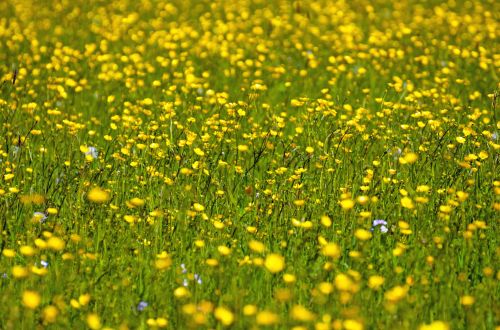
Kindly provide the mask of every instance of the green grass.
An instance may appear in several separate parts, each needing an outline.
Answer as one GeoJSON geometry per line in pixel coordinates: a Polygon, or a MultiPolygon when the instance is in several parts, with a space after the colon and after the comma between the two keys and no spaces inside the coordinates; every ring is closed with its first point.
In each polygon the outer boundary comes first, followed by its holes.
{"type": "Polygon", "coordinates": [[[0,223],[0,292],[0,329],[112,328],[116,329],[183,328],[368,329],[492,329],[500,326],[498,216],[500,208],[499,147],[499,5],[493,1],[418,1],[225,1],[114,1],[38,2],[11,0],[0,3],[0,223]],[[339,248],[340,254],[324,255],[327,242],[339,248]],[[374,219],[386,220],[387,233],[372,225],[374,219]],[[284,257],[284,265],[272,262],[272,253],[284,257]],[[249,243],[254,240],[263,243],[263,252],[249,243]],[[384,279],[379,287],[373,285],[375,274],[384,279]],[[92,190],[105,201],[93,199],[92,190]],[[47,219],[34,217],[40,211],[47,219]]]}

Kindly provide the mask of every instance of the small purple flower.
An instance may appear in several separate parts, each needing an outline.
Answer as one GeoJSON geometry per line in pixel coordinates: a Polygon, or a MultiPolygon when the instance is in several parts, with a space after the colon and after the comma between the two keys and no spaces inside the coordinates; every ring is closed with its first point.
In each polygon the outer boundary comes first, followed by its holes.
{"type": "Polygon", "coordinates": [[[387,225],[387,222],[385,220],[377,219],[372,222],[372,226],[375,227],[379,225],[387,225]]]}
{"type": "Polygon", "coordinates": [[[43,260],[41,260],[40,264],[45,268],[47,268],[49,264],[47,261],[43,260]]]}
{"type": "Polygon", "coordinates": [[[183,274],[187,273],[187,268],[186,270],[185,264],[181,264],[180,266],[183,274]]]}
{"type": "Polygon", "coordinates": [[[202,284],[202,280],[200,275],[196,274],[194,274],[194,278],[198,284],[202,284]]]}
{"type": "Polygon", "coordinates": [[[138,305],[137,306],[137,310],[139,311],[143,311],[147,306],[148,308],[148,303],[145,301],[140,301],[138,305]]]}
{"type": "Polygon", "coordinates": [[[385,220],[377,219],[372,222],[372,227],[370,230],[373,232],[377,226],[380,226],[380,232],[385,233],[387,233],[388,232],[387,223],[385,220]]]}
{"type": "Polygon", "coordinates": [[[188,280],[189,279],[184,279],[183,282],[183,286],[186,287],[189,285],[188,280]]]}

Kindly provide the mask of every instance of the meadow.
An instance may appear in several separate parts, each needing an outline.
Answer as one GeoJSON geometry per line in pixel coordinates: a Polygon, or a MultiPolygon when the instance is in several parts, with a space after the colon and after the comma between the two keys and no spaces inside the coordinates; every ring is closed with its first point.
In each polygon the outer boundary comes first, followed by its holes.
{"type": "Polygon", "coordinates": [[[364,0],[234,0],[115,0],[2,0],[0,6],[0,329],[311,329],[318,330],[411,329],[421,330],[500,329],[500,171],[499,167],[500,129],[500,3],[494,0],[400,1],[364,0]]]}

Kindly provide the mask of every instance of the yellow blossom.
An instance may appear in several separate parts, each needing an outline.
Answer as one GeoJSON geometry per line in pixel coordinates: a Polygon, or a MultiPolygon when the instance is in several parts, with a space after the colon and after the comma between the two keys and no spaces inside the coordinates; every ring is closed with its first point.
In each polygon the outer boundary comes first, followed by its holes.
{"type": "Polygon", "coordinates": [[[36,309],[40,303],[41,299],[40,294],[35,291],[27,290],[23,292],[22,300],[25,307],[31,309],[36,309]]]}
{"type": "Polygon", "coordinates": [[[216,319],[220,321],[223,325],[227,326],[231,325],[234,321],[234,314],[228,309],[224,307],[217,307],[215,310],[214,315],[216,319]]]}
{"type": "Polygon", "coordinates": [[[272,253],[268,255],[267,254],[264,265],[271,273],[277,273],[283,270],[285,266],[285,262],[284,258],[280,255],[278,254],[272,253]]]}
{"type": "Polygon", "coordinates": [[[101,188],[97,187],[94,187],[88,192],[87,197],[90,201],[97,203],[102,203],[106,202],[110,200],[110,194],[106,191],[101,188]]]}
{"type": "Polygon", "coordinates": [[[360,240],[364,241],[368,240],[372,238],[372,234],[370,231],[363,229],[357,229],[355,232],[354,236],[360,240]]]}
{"type": "Polygon", "coordinates": [[[102,326],[101,323],[100,319],[98,315],[94,313],[90,313],[92,314],[88,314],[86,320],[87,320],[87,324],[90,329],[95,330],[101,329],[102,326]]]}

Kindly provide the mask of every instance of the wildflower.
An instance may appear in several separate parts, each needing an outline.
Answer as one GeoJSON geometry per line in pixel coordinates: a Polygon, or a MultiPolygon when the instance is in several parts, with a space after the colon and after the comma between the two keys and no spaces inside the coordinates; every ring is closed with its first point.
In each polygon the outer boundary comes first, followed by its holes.
{"type": "Polygon", "coordinates": [[[474,296],[466,295],[460,298],[460,303],[464,306],[470,306],[474,304],[475,300],[474,296]]]}
{"type": "Polygon", "coordinates": [[[408,197],[406,196],[401,199],[401,205],[405,208],[409,209],[413,209],[415,207],[413,201],[408,197]]]}
{"type": "Polygon", "coordinates": [[[422,325],[417,329],[422,330],[449,330],[449,328],[448,324],[442,321],[435,321],[430,324],[424,324],[422,325]]]}
{"type": "Polygon", "coordinates": [[[255,305],[251,305],[249,304],[250,305],[245,305],[243,308],[243,315],[247,316],[251,316],[256,314],[257,310],[257,307],[255,305]]]}
{"type": "Polygon", "coordinates": [[[333,243],[329,243],[324,246],[323,245],[322,251],[323,255],[336,259],[338,259],[340,256],[341,252],[340,248],[337,244],[333,243]]]}
{"type": "Polygon", "coordinates": [[[139,311],[143,311],[147,306],[148,308],[148,303],[145,301],[140,301],[138,305],[137,306],[137,310],[139,311]]]}
{"type": "Polygon", "coordinates": [[[368,280],[368,285],[370,288],[375,290],[382,286],[385,281],[385,280],[382,276],[374,275],[372,276],[370,276],[368,280]]]}
{"type": "Polygon", "coordinates": [[[321,215],[321,220],[320,220],[322,225],[326,227],[330,227],[332,225],[332,221],[329,216],[325,215],[323,215],[322,217],[321,215]]]}
{"type": "Polygon", "coordinates": [[[285,261],[283,257],[281,255],[272,253],[267,256],[264,264],[267,269],[272,273],[277,273],[283,270],[285,266],[285,261]]]}
{"type": "Polygon", "coordinates": [[[41,223],[44,223],[46,221],[47,217],[47,215],[45,213],[41,212],[34,212],[33,215],[32,219],[36,222],[37,221],[41,223]]]}
{"type": "Polygon", "coordinates": [[[316,316],[310,311],[304,307],[300,305],[295,305],[294,307],[293,305],[291,312],[292,318],[299,321],[306,322],[312,321],[314,320],[316,316]]]}
{"type": "Polygon", "coordinates": [[[387,233],[388,232],[387,223],[385,220],[378,219],[374,220],[373,220],[371,229],[369,230],[373,232],[376,228],[378,226],[380,226],[380,232],[385,233],[387,233]]]}
{"type": "Polygon", "coordinates": [[[365,241],[371,239],[372,235],[370,231],[363,229],[357,229],[355,232],[354,236],[360,240],[365,241]]]}
{"type": "Polygon", "coordinates": [[[180,264],[181,270],[183,274],[187,273],[187,270],[184,263],[183,263],[181,265],[180,264]]]}
{"type": "Polygon", "coordinates": [[[353,208],[355,204],[355,201],[351,199],[345,199],[341,201],[340,200],[340,204],[343,210],[349,210],[353,208]]]}
{"type": "Polygon", "coordinates": [[[22,266],[20,266],[16,265],[12,267],[12,274],[14,277],[15,278],[22,278],[27,277],[29,273],[27,268],[22,266]]]}
{"type": "Polygon", "coordinates": [[[295,275],[286,273],[286,274],[283,275],[283,279],[285,283],[294,283],[296,281],[296,277],[295,275]]]}
{"type": "Polygon", "coordinates": [[[91,146],[86,148],[88,149],[83,153],[87,156],[91,157],[93,159],[97,159],[98,157],[98,152],[96,148],[91,146]]]}
{"type": "Polygon", "coordinates": [[[206,209],[205,208],[202,204],[196,203],[194,203],[193,206],[194,210],[198,212],[202,212],[206,209]]]}
{"type": "Polygon", "coordinates": [[[16,253],[15,250],[11,249],[4,249],[2,252],[3,256],[8,257],[6,258],[11,258],[15,257],[16,253]]]}
{"type": "Polygon", "coordinates": [[[334,282],[336,287],[340,290],[343,291],[350,291],[354,289],[355,285],[353,281],[352,281],[350,277],[344,274],[338,274],[335,278],[334,282]]]}
{"type": "Polygon", "coordinates": [[[221,322],[224,326],[228,326],[232,324],[234,321],[234,314],[228,309],[224,307],[217,307],[215,310],[214,314],[215,318],[221,322]]]}
{"type": "Polygon", "coordinates": [[[47,242],[47,247],[56,251],[60,251],[63,250],[66,244],[65,243],[62,239],[54,236],[53,236],[49,238],[47,242]]]}
{"type": "Polygon", "coordinates": [[[163,270],[167,269],[171,266],[172,262],[171,257],[166,253],[168,252],[163,251],[162,253],[157,255],[156,257],[157,257],[155,261],[155,267],[159,270],[163,270]]]}
{"type": "Polygon", "coordinates": [[[343,326],[345,330],[363,330],[364,328],[363,324],[360,322],[356,320],[350,319],[343,321],[343,326]]]}
{"type": "Polygon", "coordinates": [[[256,317],[256,320],[257,324],[266,326],[275,324],[279,322],[279,316],[276,314],[272,312],[266,310],[259,312],[256,317]]]}
{"type": "Polygon", "coordinates": [[[189,296],[190,294],[189,290],[184,287],[179,287],[174,290],[174,296],[178,298],[181,298],[189,296]]]}
{"type": "Polygon", "coordinates": [[[41,302],[41,298],[38,292],[27,290],[25,291],[24,291],[22,299],[23,303],[24,306],[30,309],[36,309],[40,303],[41,302]]]}
{"type": "Polygon", "coordinates": [[[94,187],[88,192],[87,196],[88,200],[93,202],[96,203],[102,203],[106,202],[110,200],[110,194],[106,191],[101,188],[97,187],[94,187]]]}
{"type": "Polygon", "coordinates": [[[410,152],[408,153],[406,153],[403,157],[399,158],[399,162],[402,164],[411,164],[415,163],[418,159],[418,155],[416,153],[410,152]]]}
{"type": "Polygon", "coordinates": [[[54,323],[59,313],[59,311],[55,306],[51,305],[44,307],[42,314],[44,322],[50,323],[54,323]]]}
{"type": "Polygon", "coordinates": [[[264,252],[266,247],[265,246],[262,242],[255,240],[251,240],[248,244],[250,249],[255,252],[260,253],[264,252]]]}
{"type": "Polygon", "coordinates": [[[98,315],[94,313],[92,313],[87,315],[87,324],[89,328],[93,330],[97,330],[101,328],[102,326],[100,319],[98,315]]]}
{"type": "Polygon", "coordinates": [[[405,297],[409,289],[407,286],[397,286],[385,292],[385,299],[389,302],[394,303],[399,301],[405,297]]]}

